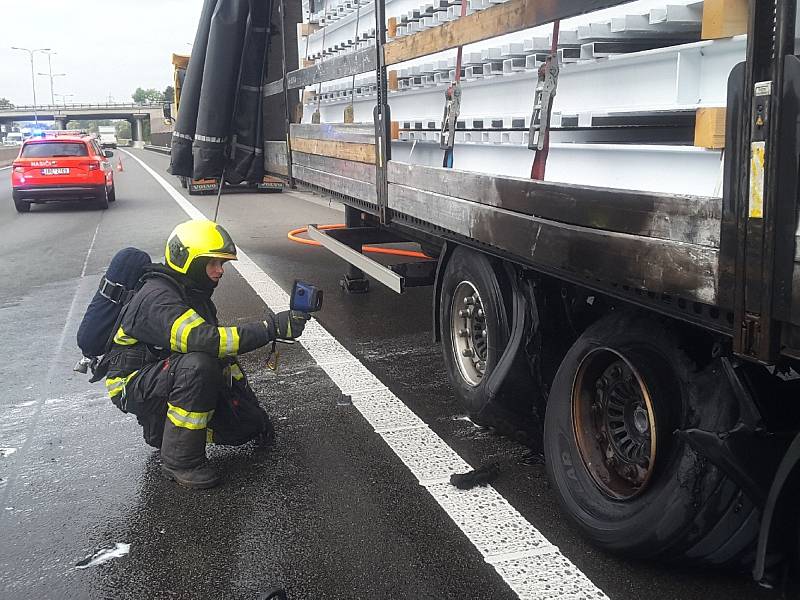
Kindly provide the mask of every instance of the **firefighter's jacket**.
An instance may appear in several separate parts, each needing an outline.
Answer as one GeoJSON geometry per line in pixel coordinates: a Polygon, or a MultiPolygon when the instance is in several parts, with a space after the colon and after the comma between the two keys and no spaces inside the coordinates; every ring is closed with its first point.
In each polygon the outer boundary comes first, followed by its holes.
{"type": "Polygon", "coordinates": [[[172,353],[202,352],[224,360],[229,368],[242,373],[235,361],[237,355],[251,351],[265,345],[274,339],[272,327],[266,322],[253,322],[238,326],[222,327],[218,324],[216,308],[210,297],[210,293],[187,285],[188,278],[180,279],[164,268],[157,265],[143,277],[143,284],[123,310],[118,328],[114,334],[112,347],[104,359],[108,361],[106,385],[110,398],[124,410],[125,387],[131,385],[141,367],[165,358],[172,353]]]}

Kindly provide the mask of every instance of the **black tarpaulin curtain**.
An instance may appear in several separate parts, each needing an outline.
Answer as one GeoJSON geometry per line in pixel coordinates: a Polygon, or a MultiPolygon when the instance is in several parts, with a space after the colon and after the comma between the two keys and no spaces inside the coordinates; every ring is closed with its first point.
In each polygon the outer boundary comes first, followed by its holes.
{"type": "Polygon", "coordinates": [[[230,183],[260,182],[263,177],[263,102],[262,89],[267,81],[267,59],[272,22],[273,0],[205,0],[181,94],[176,125],[173,134],[170,173],[198,179],[223,177],[230,183]]]}

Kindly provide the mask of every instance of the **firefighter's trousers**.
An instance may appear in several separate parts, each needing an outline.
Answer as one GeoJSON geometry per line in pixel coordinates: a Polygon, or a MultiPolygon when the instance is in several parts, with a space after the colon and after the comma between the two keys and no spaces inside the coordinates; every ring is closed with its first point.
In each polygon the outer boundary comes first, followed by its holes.
{"type": "Polygon", "coordinates": [[[184,469],[195,467],[206,459],[205,446],[207,442],[226,445],[238,445],[248,442],[270,428],[268,414],[259,406],[254,394],[245,381],[235,383],[231,377],[223,377],[223,372],[228,373],[221,361],[205,353],[196,352],[184,354],[176,353],[165,359],[142,368],[126,391],[129,405],[138,406],[137,418],[143,429],[144,440],[150,445],[161,448],[162,462],[170,467],[184,469]]]}

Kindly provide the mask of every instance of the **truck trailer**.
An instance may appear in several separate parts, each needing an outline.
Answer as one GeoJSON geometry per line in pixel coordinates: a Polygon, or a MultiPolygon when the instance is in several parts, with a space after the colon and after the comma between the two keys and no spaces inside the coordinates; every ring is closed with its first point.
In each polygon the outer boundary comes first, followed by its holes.
{"type": "Polygon", "coordinates": [[[756,581],[779,559],[796,556],[800,406],[800,256],[798,252],[798,166],[800,162],[800,60],[796,55],[796,0],[718,0],[665,2],[494,0],[315,0],[296,7],[274,0],[282,40],[270,47],[284,71],[265,87],[265,126],[284,130],[264,147],[265,168],[294,187],[334,198],[345,205],[346,229],[326,230],[309,224],[309,235],[349,263],[341,285],[350,292],[366,292],[372,279],[400,293],[413,286],[433,286],[431,316],[455,395],[474,422],[494,425],[543,451],[549,478],[566,516],[599,548],[636,557],[752,569],[756,581]],[[361,254],[362,244],[417,242],[429,259],[386,266],[361,254]]]}

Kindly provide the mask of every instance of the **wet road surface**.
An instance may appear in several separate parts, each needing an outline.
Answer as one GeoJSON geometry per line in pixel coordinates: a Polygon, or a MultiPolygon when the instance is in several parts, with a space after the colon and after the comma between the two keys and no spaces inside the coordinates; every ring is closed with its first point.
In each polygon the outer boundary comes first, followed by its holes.
{"type": "MultiPolygon", "coordinates": [[[[106,398],[104,388],[71,370],[79,354],[74,341],[79,320],[111,255],[130,244],[161,258],[166,235],[187,214],[136,161],[119,151],[126,170],[117,174],[117,201],[107,212],[74,205],[35,206],[30,214],[15,213],[7,184],[0,185],[0,330],[7,349],[0,370],[0,540],[0,598],[256,598],[258,591],[280,583],[292,598],[516,598],[510,588],[353,405],[339,403],[339,387],[300,345],[283,349],[278,373],[267,370],[264,350],[242,356],[242,363],[277,426],[277,445],[268,451],[209,447],[209,457],[225,474],[225,483],[218,489],[193,493],[161,479],[157,452],[145,445],[135,419],[118,411],[106,398]],[[94,554],[112,548],[116,554],[94,554]]],[[[344,263],[324,251],[288,242],[285,232],[302,224],[342,222],[341,208],[318,196],[287,192],[280,194],[233,194],[223,196],[219,219],[252,261],[286,291],[297,277],[319,284],[327,292],[319,323],[472,467],[498,461],[502,471],[493,487],[611,599],[698,599],[778,598],[738,574],[694,571],[615,558],[590,547],[561,516],[539,458],[517,443],[471,424],[455,403],[431,329],[429,289],[412,288],[401,297],[375,283],[370,294],[349,297],[337,287],[344,263]]],[[[234,324],[264,317],[265,303],[237,271],[229,267],[215,298],[223,322],[234,324]]],[[[183,195],[177,180],[165,174],[168,157],[132,150],[183,195]]],[[[213,215],[215,198],[194,196],[190,201],[206,215],[213,215]]]]}

